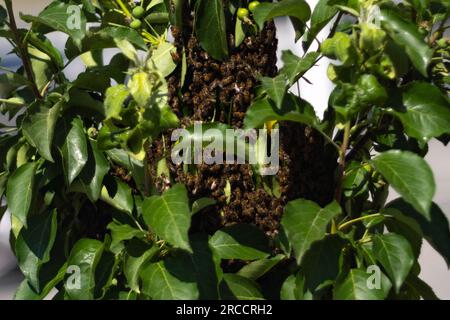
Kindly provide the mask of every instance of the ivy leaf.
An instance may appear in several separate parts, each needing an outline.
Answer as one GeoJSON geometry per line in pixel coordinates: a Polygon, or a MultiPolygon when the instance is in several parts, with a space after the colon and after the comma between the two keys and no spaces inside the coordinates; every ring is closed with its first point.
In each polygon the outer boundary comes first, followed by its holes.
{"type": "Polygon", "coordinates": [[[228,45],[226,35],[226,24],[223,1],[221,0],[199,0],[196,4],[196,19],[195,30],[201,46],[215,59],[222,60],[228,56],[228,45]]]}
{"type": "Polygon", "coordinates": [[[400,119],[407,135],[420,140],[427,141],[434,137],[438,137],[446,133],[450,133],[450,109],[447,99],[438,88],[431,84],[424,82],[413,82],[406,87],[403,93],[403,103],[406,110],[396,111],[392,112],[400,119]]]}
{"type": "Polygon", "coordinates": [[[20,269],[34,290],[38,293],[43,289],[41,285],[39,276],[41,268],[44,264],[50,260],[50,253],[56,238],[57,227],[56,210],[52,211],[54,212],[35,215],[29,219],[30,226],[27,228],[22,228],[15,243],[15,251],[20,269]]]}
{"type": "Polygon", "coordinates": [[[83,126],[83,121],[79,118],[74,118],[71,123],[71,127],[67,134],[67,135],[61,149],[63,167],[65,172],[68,185],[70,185],[81,172],[83,168],[87,162],[88,158],[88,153],[86,137],[83,126]]]}
{"type": "Polygon", "coordinates": [[[306,35],[306,38],[303,43],[303,47],[305,52],[308,50],[314,40],[320,32],[333,18],[338,12],[338,10],[336,7],[329,4],[330,0],[319,0],[314,9],[311,18],[311,24],[310,29],[306,35]]]}
{"type": "Polygon", "coordinates": [[[303,0],[285,0],[275,3],[262,3],[254,10],[253,15],[255,21],[261,30],[263,27],[265,22],[270,20],[276,17],[287,16],[291,17],[296,18],[301,22],[306,23],[309,19],[311,15],[311,10],[308,4],[303,0]]]}
{"type": "Polygon", "coordinates": [[[84,37],[86,33],[86,24],[87,20],[81,9],[75,11],[71,10],[74,5],[70,3],[64,3],[56,1],[47,6],[38,16],[25,15],[21,15],[22,20],[31,23],[44,25],[51,29],[65,33],[79,46],[81,45],[81,41],[84,37]]]}
{"type": "Polygon", "coordinates": [[[34,191],[35,178],[37,166],[36,161],[31,163],[27,163],[18,168],[9,178],[7,183],[6,200],[7,198],[8,207],[12,215],[18,219],[27,228],[27,218],[33,197],[34,191]]]}
{"type": "Polygon", "coordinates": [[[298,264],[300,264],[304,255],[310,248],[313,243],[324,238],[327,231],[327,227],[333,218],[341,213],[341,208],[335,201],[326,207],[322,208],[314,202],[302,199],[298,199],[290,202],[286,205],[284,214],[282,218],[281,223],[294,250],[295,256],[298,264]]]}
{"type": "Polygon", "coordinates": [[[147,225],[160,237],[176,247],[191,251],[188,238],[188,232],[191,222],[191,215],[189,207],[189,201],[186,188],[181,184],[177,184],[166,192],[161,196],[153,196],[145,200],[143,204],[143,216],[147,225]]]}
{"type": "Polygon", "coordinates": [[[59,118],[62,106],[62,102],[56,103],[53,107],[49,107],[45,104],[41,102],[34,102],[28,109],[28,111],[22,123],[22,130],[23,134],[29,143],[36,148],[42,157],[50,162],[54,162],[51,152],[51,148],[53,141],[55,126],[58,118],[59,118]]]}
{"type": "Polygon", "coordinates": [[[436,251],[440,253],[444,258],[448,266],[450,266],[450,231],[448,219],[439,207],[439,206],[434,203],[432,204],[429,217],[425,216],[408,203],[403,199],[399,198],[386,205],[387,210],[396,209],[408,217],[410,217],[417,221],[426,239],[436,251]]]}
{"type": "Polygon", "coordinates": [[[300,99],[292,94],[288,94],[285,99],[281,110],[277,110],[270,102],[268,99],[259,100],[253,103],[247,111],[244,121],[244,125],[247,129],[260,127],[269,121],[291,121],[313,126],[314,128],[318,123],[318,121],[313,108],[310,104],[305,101],[300,99]]]}
{"type": "Polygon", "coordinates": [[[333,298],[339,300],[382,300],[386,298],[390,290],[392,285],[387,277],[382,272],[381,274],[380,289],[376,288],[369,290],[367,284],[369,279],[372,275],[364,270],[358,269],[351,269],[346,277],[337,281],[333,294],[333,298]]]}
{"type": "Polygon", "coordinates": [[[383,28],[394,41],[398,45],[403,48],[415,67],[423,76],[428,77],[428,66],[430,65],[433,55],[433,50],[428,46],[424,40],[424,36],[421,35],[417,29],[416,25],[403,19],[399,14],[392,10],[384,9],[380,12],[379,18],[383,28]]]}
{"type": "Polygon", "coordinates": [[[224,274],[224,279],[222,285],[222,298],[226,300],[263,300],[263,297],[257,284],[257,283],[251,280],[235,274],[227,273],[229,274],[224,274]]]}
{"type": "Polygon", "coordinates": [[[84,167],[77,180],[71,185],[70,189],[71,191],[85,193],[92,202],[95,202],[99,199],[102,187],[103,181],[105,176],[109,170],[109,166],[108,162],[102,152],[97,148],[97,142],[93,140],[89,140],[88,153],[88,162],[84,167]]]}
{"type": "Polygon", "coordinates": [[[296,83],[305,73],[313,67],[316,61],[321,54],[317,52],[308,53],[305,57],[301,58],[292,53],[290,50],[282,52],[282,58],[284,65],[280,72],[280,73],[285,75],[289,81],[289,84],[292,85],[296,83]]]}
{"type": "Polygon", "coordinates": [[[254,261],[246,265],[240,269],[237,273],[237,275],[253,280],[256,280],[264,275],[286,258],[284,255],[279,254],[271,258],[259,260],[254,261]]]}
{"type": "Polygon", "coordinates": [[[102,189],[100,196],[101,200],[109,204],[113,207],[119,210],[127,213],[131,215],[133,211],[134,205],[133,197],[131,188],[126,184],[118,179],[113,179],[110,177],[106,177],[104,183],[105,186],[102,189]]]}
{"type": "Polygon", "coordinates": [[[218,230],[209,241],[210,245],[221,259],[230,259],[253,260],[261,259],[265,258],[271,253],[268,244],[268,240],[262,231],[253,225],[245,224],[240,224],[228,227],[218,230]]]}
{"type": "Polygon", "coordinates": [[[79,286],[71,282],[70,276],[69,274],[65,281],[65,291],[68,297],[74,300],[94,300],[94,292],[96,285],[96,280],[95,275],[97,266],[101,259],[104,249],[104,244],[99,241],[91,239],[80,239],[74,246],[67,261],[68,266],[74,266],[79,268],[79,272],[74,273],[73,276],[79,276],[79,286]]]}
{"type": "Polygon", "coordinates": [[[268,96],[275,104],[278,110],[280,110],[285,96],[287,87],[285,75],[281,74],[274,78],[266,77],[262,77],[260,80],[262,89],[266,92],[268,96]]]}
{"type": "Polygon", "coordinates": [[[381,264],[393,282],[395,288],[398,293],[402,285],[409,273],[414,263],[414,257],[411,246],[407,240],[400,235],[393,233],[382,235],[375,235],[373,242],[373,253],[375,257],[381,264]]]}
{"type": "Polygon", "coordinates": [[[195,274],[195,270],[189,256],[183,255],[176,255],[160,262],[149,264],[142,269],[141,274],[142,284],[143,282],[142,292],[155,300],[197,300],[199,296],[195,274]]]}
{"type": "Polygon", "coordinates": [[[434,177],[431,169],[424,159],[411,152],[394,150],[386,152],[380,154],[371,161],[375,167],[401,196],[408,202],[412,204],[416,210],[417,210],[430,220],[430,209],[436,188],[434,177]]]}

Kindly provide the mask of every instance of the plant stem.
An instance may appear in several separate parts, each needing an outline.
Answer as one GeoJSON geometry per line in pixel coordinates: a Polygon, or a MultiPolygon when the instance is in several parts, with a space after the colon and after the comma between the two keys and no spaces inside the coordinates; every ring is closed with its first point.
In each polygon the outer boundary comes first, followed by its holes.
{"type": "Polygon", "coordinates": [[[338,227],[338,230],[341,230],[349,226],[358,222],[382,216],[380,213],[375,213],[377,214],[373,214],[357,218],[354,219],[346,222],[342,224],[338,227]]]}
{"type": "Polygon", "coordinates": [[[343,142],[340,149],[339,154],[339,169],[338,178],[335,195],[335,200],[339,203],[340,203],[342,196],[342,186],[344,177],[346,162],[346,152],[348,148],[350,140],[350,132],[351,128],[350,126],[350,122],[345,123],[343,142]]]}
{"type": "Polygon", "coordinates": [[[9,25],[12,32],[14,36],[15,42],[18,52],[23,64],[25,72],[31,84],[31,89],[33,93],[37,99],[42,99],[41,93],[39,91],[36,84],[33,71],[31,65],[31,61],[28,52],[27,43],[22,40],[15,20],[13,8],[11,0],[5,0],[5,3],[9,18],[9,25]]]}

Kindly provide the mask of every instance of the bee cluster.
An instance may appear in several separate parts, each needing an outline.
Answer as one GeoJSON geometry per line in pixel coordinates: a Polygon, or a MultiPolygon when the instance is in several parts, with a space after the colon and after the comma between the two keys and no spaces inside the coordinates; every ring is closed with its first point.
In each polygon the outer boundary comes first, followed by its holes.
{"type": "MultiPolygon", "coordinates": [[[[275,195],[264,187],[255,175],[250,165],[193,165],[189,171],[181,165],[177,166],[167,160],[171,178],[175,182],[180,182],[185,184],[193,200],[205,197],[213,198],[218,202],[215,206],[204,209],[199,219],[194,219],[193,227],[213,232],[223,226],[239,223],[251,223],[261,228],[270,236],[275,236],[278,231],[284,205],[289,201],[301,196],[320,201],[320,194],[332,195],[332,192],[323,192],[323,181],[318,181],[317,188],[305,187],[313,181],[317,181],[316,176],[323,176],[324,165],[316,159],[323,159],[323,150],[316,150],[315,145],[323,147],[322,138],[312,131],[298,124],[282,124],[281,130],[280,161],[280,170],[276,178],[280,194],[275,195]],[[230,195],[226,193],[227,184],[231,189],[230,195]],[[319,169],[313,172],[307,167],[319,169]]],[[[185,51],[187,70],[183,87],[181,87],[181,67],[168,79],[170,107],[180,117],[182,127],[188,127],[196,121],[226,123],[235,128],[242,128],[246,111],[255,99],[259,76],[275,76],[277,72],[276,61],[277,42],[275,24],[268,22],[258,35],[247,36],[240,46],[235,47],[233,35],[229,31],[228,38],[230,53],[229,58],[223,62],[212,59],[201,47],[192,30],[193,26],[192,17],[188,16],[182,31],[173,26],[172,31],[178,51],[173,58],[180,61],[185,51]]],[[[171,146],[164,146],[162,140],[154,141],[148,158],[153,164],[165,157],[169,158],[171,146]]],[[[161,192],[167,187],[167,177],[156,177],[155,182],[161,192]]],[[[324,176],[333,178],[333,172],[324,176]]],[[[324,184],[333,187],[333,182],[324,184]]],[[[170,141],[168,133],[165,142],[170,141]]],[[[325,203],[328,199],[319,202],[325,203]]]]}

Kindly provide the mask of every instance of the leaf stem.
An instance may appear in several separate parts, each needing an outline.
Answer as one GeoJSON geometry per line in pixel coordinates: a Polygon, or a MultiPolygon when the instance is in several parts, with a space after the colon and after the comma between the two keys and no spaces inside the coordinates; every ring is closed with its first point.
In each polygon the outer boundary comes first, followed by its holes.
{"type": "Polygon", "coordinates": [[[40,100],[42,97],[36,84],[33,71],[32,69],[31,62],[28,52],[27,45],[21,38],[15,19],[14,14],[13,8],[11,0],[5,0],[5,3],[9,18],[9,25],[12,32],[14,36],[16,46],[24,67],[24,69],[30,83],[31,89],[36,98],[40,100]]]}
{"type": "Polygon", "coordinates": [[[378,213],[374,214],[373,214],[357,218],[354,219],[346,222],[342,224],[338,227],[338,230],[340,230],[344,229],[349,226],[358,222],[382,216],[382,214],[378,213]]]}

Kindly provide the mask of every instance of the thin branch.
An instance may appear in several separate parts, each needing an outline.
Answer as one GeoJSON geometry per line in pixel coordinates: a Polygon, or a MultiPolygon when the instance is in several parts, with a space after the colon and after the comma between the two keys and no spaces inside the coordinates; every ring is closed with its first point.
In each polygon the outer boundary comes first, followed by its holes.
{"type": "Polygon", "coordinates": [[[33,93],[37,99],[43,99],[36,84],[30,58],[28,53],[27,44],[23,43],[23,39],[22,39],[15,20],[14,13],[11,0],[5,0],[6,7],[8,14],[9,18],[9,22],[10,28],[13,34],[15,39],[15,43],[17,47],[18,53],[22,61],[24,68],[26,74],[28,79],[31,84],[31,89],[33,93]]]}
{"type": "Polygon", "coordinates": [[[346,152],[348,148],[350,140],[350,121],[345,124],[343,141],[339,154],[339,171],[337,184],[335,194],[335,200],[339,203],[340,203],[342,196],[342,186],[344,178],[345,169],[346,163],[346,152]]]}

